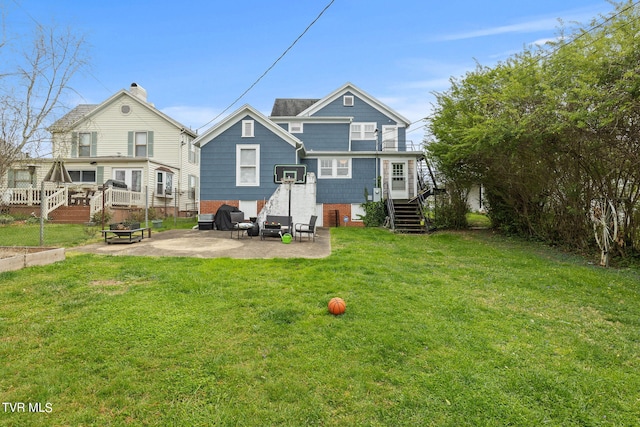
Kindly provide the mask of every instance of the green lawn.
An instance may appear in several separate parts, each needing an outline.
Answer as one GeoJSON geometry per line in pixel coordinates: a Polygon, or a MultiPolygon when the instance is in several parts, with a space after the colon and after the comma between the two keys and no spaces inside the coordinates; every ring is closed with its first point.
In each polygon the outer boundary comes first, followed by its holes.
{"type": "MultiPolygon", "coordinates": [[[[75,224],[62,224],[46,223],[43,232],[43,240],[44,246],[70,247],[95,241],[99,241],[101,238],[100,232],[101,226],[97,225],[90,226],[75,224]]],[[[27,224],[20,222],[16,222],[6,225],[0,225],[0,246],[40,246],[40,226],[38,223],[34,224],[27,224]]],[[[162,231],[170,229],[183,229],[190,228],[197,224],[196,218],[173,218],[164,219],[161,227],[157,229],[154,226],[154,231],[162,231]]],[[[149,227],[153,227],[150,220],[149,227]]]]}
{"type": "Polygon", "coordinates": [[[500,237],[487,232],[441,233],[430,235],[395,235],[380,229],[340,228],[332,230],[333,255],[325,259],[262,260],[112,257],[67,252],[66,262],[0,274],[0,402],[40,404],[45,413],[11,412],[11,406],[0,406],[0,426],[96,425],[203,426],[207,425],[448,426],[632,426],[640,420],[640,274],[635,270],[603,269],[539,245],[500,237]],[[326,304],[332,296],[342,296],[347,303],[347,312],[338,318],[328,314],[326,304]]]}

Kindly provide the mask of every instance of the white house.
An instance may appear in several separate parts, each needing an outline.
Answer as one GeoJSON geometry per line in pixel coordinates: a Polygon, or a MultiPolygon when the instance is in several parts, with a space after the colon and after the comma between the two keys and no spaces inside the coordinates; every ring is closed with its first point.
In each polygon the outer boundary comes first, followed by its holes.
{"type": "MultiPolygon", "coordinates": [[[[183,215],[187,212],[197,212],[197,202],[200,172],[199,163],[199,148],[192,143],[196,136],[195,132],[163,113],[147,100],[146,90],[133,82],[128,90],[121,90],[98,105],[80,104],[51,126],[53,158],[62,158],[73,181],[72,187],[97,190],[109,179],[125,182],[129,190],[147,195],[147,206],[183,215]]],[[[31,162],[30,175],[24,172],[29,169],[26,165],[18,166],[8,177],[8,187],[24,187],[27,180],[34,184],[41,181],[51,166],[50,161],[31,162]]]]}

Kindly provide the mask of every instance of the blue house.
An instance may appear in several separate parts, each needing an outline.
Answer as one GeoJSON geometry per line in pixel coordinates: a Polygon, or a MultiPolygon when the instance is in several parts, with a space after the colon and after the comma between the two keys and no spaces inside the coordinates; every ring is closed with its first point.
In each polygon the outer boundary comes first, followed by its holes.
{"type": "MultiPolygon", "coordinates": [[[[263,209],[273,209],[269,202],[282,184],[274,184],[274,165],[306,165],[307,182],[305,186],[294,186],[298,192],[294,204],[298,207],[304,203],[307,212],[318,214],[318,224],[324,226],[345,225],[361,225],[362,202],[392,199],[396,203],[413,201],[420,193],[418,170],[423,151],[405,139],[410,121],[352,84],[348,83],[321,99],[298,99],[280,98],[275,100],[271,114],[268,118],[247,104],[202,134],[195,141],[201,148],[200,213],[215,213],[222,204],[235,205],[249,216],[258,216],[263,209]]],[[[308,218],[294,218],[294,222],[305,222],[308,218]]],[[[281,215],[287,212],[268,212],[281,215]]]]}

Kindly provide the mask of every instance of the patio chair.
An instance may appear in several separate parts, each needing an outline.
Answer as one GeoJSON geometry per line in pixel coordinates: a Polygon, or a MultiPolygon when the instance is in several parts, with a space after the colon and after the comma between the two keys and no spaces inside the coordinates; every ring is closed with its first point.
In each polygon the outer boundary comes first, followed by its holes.
{"type": "Polygon", "coordinates": [[[213,230],[214,226],[214,214],[199,214],[198,217],[198,229],[201,230],[213,230]]]}
{"type": "Polygon", "coordinates": [[[312,236],[315,242],[315,224],[317,219],[317,215],[312,215],[308,224],[299,223],[295,224],[294,231],[295,231],[296,239],[300,234],[300,241],[303,234],[311,235],[310,240],[312,236]]]}
{"type": "Polygon", "coordinates": [[[233,227],[231,231],[231,238],[233,238],[233,232],[236,231],[237,233],[237,237],[239,240],[241,233],[242,233],[254,227],[254,223],[250,222],[245,222],[244,213],[245,212],[240,211],[236,212],[230,212],[230,219],[233,227]]]}

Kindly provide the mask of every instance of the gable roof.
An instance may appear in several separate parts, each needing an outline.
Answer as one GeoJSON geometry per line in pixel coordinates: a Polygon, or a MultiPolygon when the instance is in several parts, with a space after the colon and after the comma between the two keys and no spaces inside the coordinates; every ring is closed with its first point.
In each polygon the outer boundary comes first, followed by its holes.
{"type": "Polygon", "coordinates": [[[109,106],[117,100],[123,97],[128,97],[130,101],[134,102],[152,112],[173,125],[177,128],[184,131],[191,136],[195,138],[197,136],[195,132],[172,118],[159,110],[149,103],[130,93],[129,91],[122,89],[112,96],[100,104],[80,104],[50,126],[49,130],[53,132],[63,132],[68,131],[83,121],[88,119],[109,106]]]}
{"type": "Polygon", "coordinates": [[[307,109],[314,104],[320,100],[318,99],[307,99],[285,98],[277,98],[274,103],[270,117],[293,116],[297,116],[301,112],[307,109]]]}
{"type": "Polygon", "coordinates": [[[63,131],[70,128],[84,117],[100,105],[98,104],[80,104],[55,122],[49,128],[54,131],[63,131]]]}
{"type": "Polygon", "coordinates": [[[303,147],[303,142],[281,127],[270,120],[261,113],[249,105],[246,104],[228,116],[220,122],[210,128],[194,140],[194,144],[198,144],[202,147],[237,123],[238,121],[243,119],[247,116],[251,117],[256,121],[287,142],[295,148],[303,147]]]}
{"type": "Polygon", "coordinates": [[[404,124],[407,128],[411,123],[409,120],[367,93],[357,87],[351,83],[348,82],[325,97],[316,102],[312,105],[297,114],[299,116],[311,116],[341,96],[348,92],[349,92],[361,99],[374,108],[391,118],[399,124],[404,124]]]}

